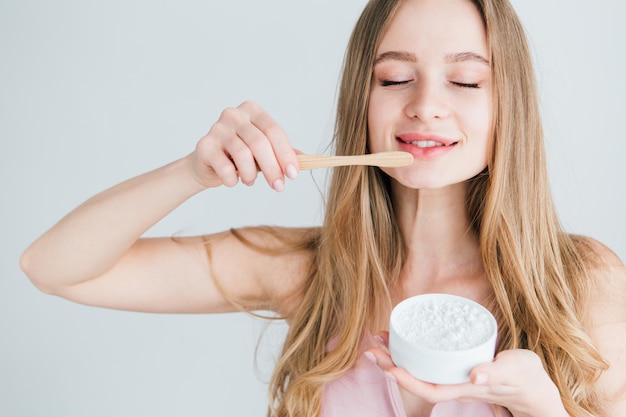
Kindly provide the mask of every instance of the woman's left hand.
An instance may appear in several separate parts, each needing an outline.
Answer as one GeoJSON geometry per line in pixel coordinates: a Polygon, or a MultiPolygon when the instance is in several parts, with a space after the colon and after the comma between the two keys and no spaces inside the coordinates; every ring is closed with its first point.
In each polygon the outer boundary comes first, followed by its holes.
{"type": "Polygon", "coordinates": [[[495,358],[493,362],[478,365],[470,372],[470,382],[452,385],[441,385],[424,382],[414,377],[406,370],[395,366],[386,348],[388,341],[388,332],[379,333],[385,345],[370,350],[380,367],[394,377],[401,388],[431,403],[453,400],[467,402],[471,401],[492,403],[505,407],[516,417],[536,417],[540,416],[567,417],[558,389],[544,369],[540,358],[530,350],[519,349],[502,351],[495,358]]]}

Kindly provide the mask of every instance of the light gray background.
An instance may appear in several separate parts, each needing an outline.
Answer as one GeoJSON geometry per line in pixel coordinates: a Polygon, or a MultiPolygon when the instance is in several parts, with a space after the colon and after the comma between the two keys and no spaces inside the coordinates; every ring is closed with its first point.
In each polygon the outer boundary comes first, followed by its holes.
{"type": "MultiPolygon", "coordinates": [[[[346,41],[365,0],[171,1],[0,0],[0,182],[2,215],[0,219],[0,417],[190,416],[264,416],[267,382],[284,328],[238,314],[210,316],[136,314],[85,307],[39,293],[18,269],[18,257],[25,247],[73,207],[108,186],[187,154],[225,108],[249,98],[260,103],[283,124],[295,146],[308,153],[323,152],[331,136],[337,81],[346,41]]],[[[530,36],[538,70],[554,193],[566,229],[599,238],[626,260],[624,111],[626,107],[624,3],[620,0],[595,2],[566,0],[539,1],[514,0],[530,36]]],[[[217,189],[195,197],[150,231],[151,235],[203,233],[246,224],[317,225],[321,219],[318,182],[323,188],[323,179],[304,174],[281,194],[273,192],[260,180],[254,188],[217,189]]]]}

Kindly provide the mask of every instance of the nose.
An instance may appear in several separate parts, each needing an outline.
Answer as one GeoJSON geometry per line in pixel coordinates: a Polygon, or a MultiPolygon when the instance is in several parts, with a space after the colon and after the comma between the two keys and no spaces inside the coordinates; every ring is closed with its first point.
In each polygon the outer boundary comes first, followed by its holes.
{"type": "Polygon", "coordinates": [[[434,80],[430,80],[423,78],[417,82],[407,101],[405,108],[405,112],[408,117],[413,119],[416,118],[425,121],[432,119],[446,118],[449,114],[449,107],[446,103],[444,93],[439,86],[434,80]]]}

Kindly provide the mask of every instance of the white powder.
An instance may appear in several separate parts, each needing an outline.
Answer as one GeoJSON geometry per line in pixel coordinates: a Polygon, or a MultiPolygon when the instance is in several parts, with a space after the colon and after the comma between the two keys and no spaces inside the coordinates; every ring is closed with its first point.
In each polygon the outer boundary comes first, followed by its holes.
{"type": "Polygon", "coordinates": [[[431,299],[416,303],[399,312],[394,321],[397,333],[411,343],[420,347],[443,351],[467,350],[481,344],[489,339],[493,332],[492,324],[488,313],[478,307],[455,300],[441,299],[431,299]]]}

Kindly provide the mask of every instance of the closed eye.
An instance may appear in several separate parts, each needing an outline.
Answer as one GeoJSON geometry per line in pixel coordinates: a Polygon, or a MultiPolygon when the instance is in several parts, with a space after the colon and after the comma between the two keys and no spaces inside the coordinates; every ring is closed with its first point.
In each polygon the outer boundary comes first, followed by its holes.
{"type": "Polygon", "coordinates": [[[455,82],[451,82],[453,85],[464,88],[469,88],[476,89],[480,88],[479,84],[477,83],[467,83],[455,82]]]}
{"type": "Polygon", "coordinates": [[[384,87],[393,86],[404,85],[410,82],[410,80],[395,81],[389,80],[382,80],[380,83],[380,85],[384,87]]]}

